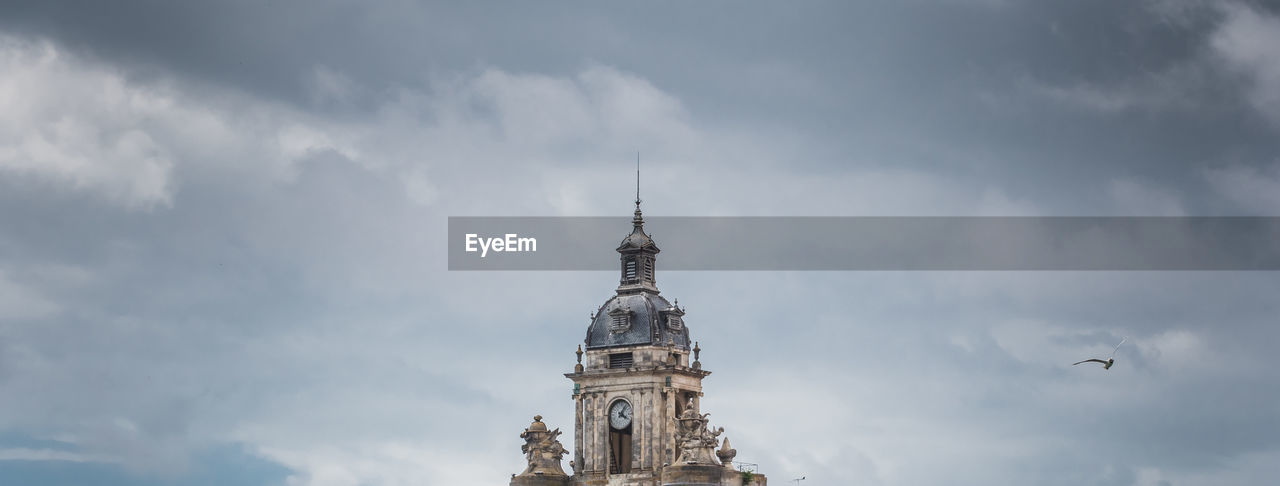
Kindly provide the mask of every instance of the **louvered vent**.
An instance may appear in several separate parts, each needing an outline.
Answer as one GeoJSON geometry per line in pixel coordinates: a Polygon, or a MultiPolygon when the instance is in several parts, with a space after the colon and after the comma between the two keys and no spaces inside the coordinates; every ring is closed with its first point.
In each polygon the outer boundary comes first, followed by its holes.
{"type": "Polygon", "coordinates": [[[609,368],[614,369],[623,369],[633,367],[634,362],[632,353],[616,353],[609,355],[609,368]]]}
{"type": "Polygon", "coordinates": [[[683,329],[682,317],[677,315],[668,315],[668,326],[670,330],[675,331],[679,331],[683,329]]]}
{"type": "Polygon", "coordinates": [[[637,262],[633,259],[628,259],[625,264],[624,271],[624,280],[629,283],[633,282],[637,280],[637,262]]]}

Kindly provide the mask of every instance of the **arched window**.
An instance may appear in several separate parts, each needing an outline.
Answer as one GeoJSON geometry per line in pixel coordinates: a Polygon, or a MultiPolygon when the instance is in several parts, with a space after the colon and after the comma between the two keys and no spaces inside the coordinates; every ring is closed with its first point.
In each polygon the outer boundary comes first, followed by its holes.
{"type": "Polygon", "coordinates": [[[654,278],[654,260],[651,258],[643,258],[643,273],[642,279],[646,281],[652,281],[654,278]]]}
{"type": "Polygon", "coordinates": [[[609,464],[608,468],[610,474],[625,474],[631,472],[633,450],[632,443],[632,431],[635,412],[628,401],[620,399],[611,403],[607,410],[609,414],[609,464]]]}
{"type": "Polygon", "coordinates": [[[623,279],[625,283],[634,283],[638,281],[638,269],[637,262],[634,257],[630,257],[625,260],[623,274],[624,272],[623,279]]]}

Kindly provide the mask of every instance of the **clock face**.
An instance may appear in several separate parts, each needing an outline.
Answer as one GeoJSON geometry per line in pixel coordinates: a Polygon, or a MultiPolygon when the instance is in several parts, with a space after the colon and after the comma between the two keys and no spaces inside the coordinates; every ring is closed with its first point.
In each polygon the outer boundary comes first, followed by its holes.
{"type": "Polygon", "coordinates": [[[627,401],[619,400],[612,405],[609,412],[609,417],[610,425],[615,429],[624,429],[631,424],[632,418],[632,407],[627,401]]]}

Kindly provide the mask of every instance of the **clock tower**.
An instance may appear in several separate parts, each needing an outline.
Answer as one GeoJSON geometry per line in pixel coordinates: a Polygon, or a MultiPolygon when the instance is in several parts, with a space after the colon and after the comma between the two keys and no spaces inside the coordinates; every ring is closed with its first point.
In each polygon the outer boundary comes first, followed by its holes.
{"type": "Polygon", "coordinates": [[[684,321],[685,309],[660,295],[655,278],[656,258],[660,250],[645,230],[638,196],[631,229],[618,246],[620,279],[614,294],[593,313],[583,344],[578,347],[574,371],[563,375],[573,382],[574,422],[570,474],[560,470],[560,458],[568,452],[557,439],[560,430],[549,431],[538,416],[522,436],[529,467],[510,481],[513,486],[676,486],[681,485],[766,486],[764,475],[736,471],[731,463],[736,454],[726,438],[719,438],[725,429],[708,427],[710,413],[701,413],[702,380],[712,373],[701,368],[699,345],[690,339],[690,330],[684,321]]]}
{"type": "Polygon", "coordinates": [[[657,289],[655,277],[656,257],[660,250],[644,229],[642,213],[637,202],[631,231],[616,250],[620,255],[620,281],[615,293],[594,314],[585,339],[585,357],[567,377],[574,382],[575,419],[573,469],[583,484],[659,484],[662,466],[675,463],[678,453],[675,437],[676,419],[691,401],[696,406],[700,397],[702,379],[710,374],[691,358],[691,343],[688,329],[683,323],[684,310],[662,297],[657,289]]]}

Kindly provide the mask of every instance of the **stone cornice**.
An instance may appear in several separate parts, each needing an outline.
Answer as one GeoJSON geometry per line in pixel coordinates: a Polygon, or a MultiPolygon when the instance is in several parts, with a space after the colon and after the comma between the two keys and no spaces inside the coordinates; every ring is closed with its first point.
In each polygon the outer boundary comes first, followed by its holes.
{"type": "Polygon", "coordinates": [[[697,378],[704,378],[713,372],[682,366],[659,366],[657,367],[617,369],[591,370],[587,370],[581,373],[565,373],[564,376],[571,379],[590,377],[644,376],[654,376],[679,375],[697,378]]]}

